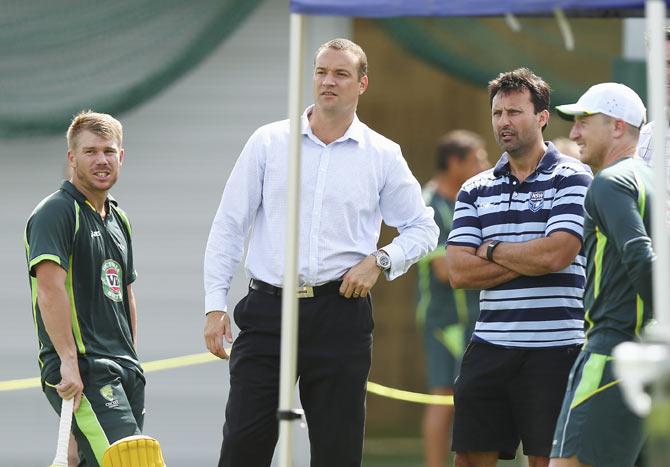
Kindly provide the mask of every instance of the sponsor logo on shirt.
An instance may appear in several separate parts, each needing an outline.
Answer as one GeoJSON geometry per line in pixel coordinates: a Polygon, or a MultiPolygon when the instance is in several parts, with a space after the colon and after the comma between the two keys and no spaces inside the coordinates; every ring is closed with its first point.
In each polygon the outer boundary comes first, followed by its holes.
{"type": "Polygon", "coordinates": [[[110,299],[116,302],[121,302],[123,298],[122,283],[122,269],[118,262],[111,259],[108,259],[103,262],[101,270],[101,280],[104,294],[110,299]]]}
{"type": "Polygon", "coordinates": [[[529,197],[528,202],[529,209],[533,212],[538,212],[542,207],[544,203],[544,191],[540,191],[536,192],[532,192],[529,197]]]}
{"type": "Polygon", "coordinates": [[[105,405],[109,408],[116,408],[119,404],[118,400],[115,399],[113,389],[111,385],[104,385],[99,391],[102,397],[108,401],[105,405]]]}
{"type": "Polygon", "coordinates": [[[91,231],[91,238],[95,238],[98,237],[98,238],[102,237],[101,232],[97,230],[93,231],[91,231]]]}

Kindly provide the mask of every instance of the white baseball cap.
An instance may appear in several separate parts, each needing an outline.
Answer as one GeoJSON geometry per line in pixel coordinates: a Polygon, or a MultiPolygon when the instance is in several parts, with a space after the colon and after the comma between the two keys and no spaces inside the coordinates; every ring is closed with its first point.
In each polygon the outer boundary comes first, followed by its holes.
{"type": "Polygon", "coordinates": [[[577,103],[556,106],[556,110],[561,117],[567,120],[573,120],[575,116],[583,116],[601,113],[614,118],[622,120],[639,129],[646,121],[646,108],[637,93],[627,86],[619,83],[608,82],[594,85],[587,90],[579,99],[577,103]]]}

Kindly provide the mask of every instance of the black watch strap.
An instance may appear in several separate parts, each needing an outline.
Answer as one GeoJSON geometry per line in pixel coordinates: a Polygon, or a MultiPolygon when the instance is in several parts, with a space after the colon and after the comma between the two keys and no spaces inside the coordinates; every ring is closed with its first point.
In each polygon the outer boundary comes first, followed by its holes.
{"type": "Polygon", "coordinates": [[[492,261],[493,263],[493,253],[494,249],[502,242],[499,240],[493,240],[488,244],[486,252],[486,257],[488,261],[492,261]]]}

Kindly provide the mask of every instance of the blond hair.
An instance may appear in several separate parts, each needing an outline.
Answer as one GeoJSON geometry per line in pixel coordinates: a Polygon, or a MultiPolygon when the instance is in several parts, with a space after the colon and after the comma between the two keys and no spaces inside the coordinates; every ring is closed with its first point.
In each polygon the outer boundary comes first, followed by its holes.
{"type": "Polygon", "coordinates": [[[75,149],[78,135],[84,131],[89,131],[94,134],[107,139],[114,140],[121,148],[123,141],[123,131],[121,123],[109,114],[94,112],[90,110],[84,110],[75,115],[67,131],[66,136],[69,150],[75,149]]]}

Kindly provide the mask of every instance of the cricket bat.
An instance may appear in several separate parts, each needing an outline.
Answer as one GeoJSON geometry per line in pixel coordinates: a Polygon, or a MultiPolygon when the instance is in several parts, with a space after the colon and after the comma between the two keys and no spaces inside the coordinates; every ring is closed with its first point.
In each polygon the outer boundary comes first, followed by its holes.
{"type": "Polygon", "coordinates": [[[61,413],[60,417],[56,455],[52,463],[49,467],[68,467],[68,447],[71,429],[71,425],[73,410],[74,398],[62,401],[61,413]]]}

